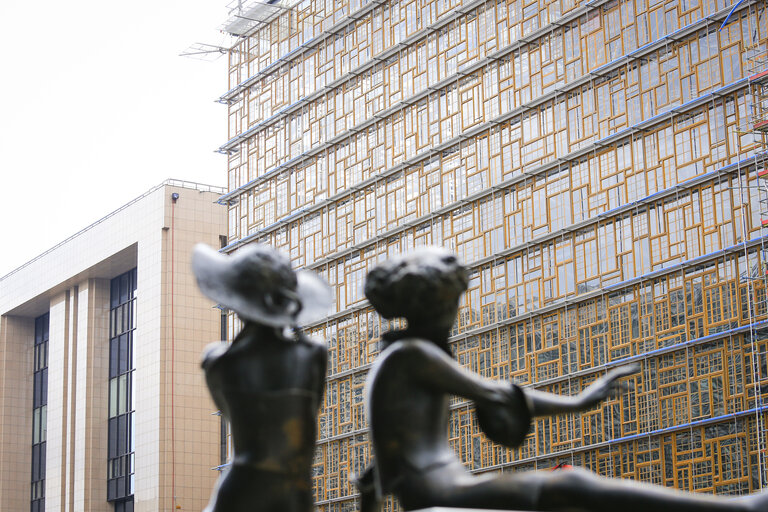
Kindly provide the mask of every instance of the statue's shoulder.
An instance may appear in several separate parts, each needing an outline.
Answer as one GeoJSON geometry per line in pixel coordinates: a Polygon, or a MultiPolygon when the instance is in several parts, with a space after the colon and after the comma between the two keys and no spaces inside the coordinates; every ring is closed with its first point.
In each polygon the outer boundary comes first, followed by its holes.
{"type": "Polygon", "coordinates": [[[221,358],[225,354],[226,354],[230,346],[227,342],[220,341],[208,344],[204,349],[202,354],[201,365],[205,369],[209,368],[213,363],[221,358]]]}
{"type": "Polygon", "coordinates": [[[415,360],[431,357],[434,354],[438,354],[441,350],[430,341],[417,337],[405,337],[389,344],[381,353],[379,357],[382,361],[386,360],[397,361],[402,359],[415,360]]]}
{"type": "Polygon", "coordinates": [[[373,364],[368,376],[371,393],[375,389],[406,388],[419,373],[424,368],[430,365],[430,361],[435,357],[432,352],[433,343],[417,337],[406,337],[390,343],[380,352],[373,364]],[[393,374],[399,377],[391,378],[393,374]],[[381,377],[386,374],[390,377],[381,377]]]}

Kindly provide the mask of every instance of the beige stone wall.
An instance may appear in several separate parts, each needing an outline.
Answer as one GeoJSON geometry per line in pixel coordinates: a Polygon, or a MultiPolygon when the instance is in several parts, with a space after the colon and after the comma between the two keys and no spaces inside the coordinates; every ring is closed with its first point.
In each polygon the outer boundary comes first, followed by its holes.
{"type": "MultiPolygon", "coordinates": [[[[168,260],[173,259],[173,288],[175,296],[173,304],[173,329],[170,321],[165,321],[166,336],[173,335],[173,385],[166,381],[166,387],[173,392],[173,413],[175,432],[171,445],[172,455],[171,465],[175,467],[175,504],[185,510],[200,510],[207,502],[218,474],[210,469],[219,464],[219,436],[210,436],[210,432],[219,432],[220,424],[219,417],[211,414],[217,409],[210,399],[199,364],[202,350],[208,343],[220,339],[221,323],[221,311],[200,293],[191,270],[191,256],[194,245],[201,241],[213,247],[219,248],[219,234],[226,234],[225,218],[206,214],[202,204],[207,198],[186,193],[170,211],[174,217],[173,230],[166,233],[173,238],[173,253],[168,252],[168,260]]],[[[166,360],[166,369],[170,370],[170,361],[166,360]]]]}
{"type": "MultiPolygon", "coordinates": [[[[66,484],[68,451],[67,419],[69,406],[70,370],[69,366],[71,334],[70,324],[71,318],[71,297],[70,290],[66,290],[52,297],[50,307],[48,376],[47,419],[47,448],[45,494],[47,512],[65,511],[66,484]]],[[[28,440],[27,445],[32,443],[28,440]]]]}
{"type": "Polygon", "coordinates": [[[212,414],[216,409],[209,397],[199,365],[200,355],[204,346],[220,337],[220,311],[199,292],[191,272],[191,251],[196,242],[218,247],[219,235],[226,233],[226,221],[217,206],[210,204],[210,195],[187,189],[169,188],[166,197],[175,192],[181,195],[175,204],[169,200],[164,203],[164,228],[152,242],[161,247],[161,251],[139,247],[138,302],[139,327],[135,333],[136,399],[136,511],[175,510],[178,505],[183,510],[201,510],[207,502],[218,474],[210,469],[219,464],[219,418],[212,414]],[[149,265],[160,265],[162,280],[149,282],[142,280],[149,265]],[[160,260],[148,255],[162,253],[160,260]],[[151,320],[142,316],[152,314],[151,320]]]}
{"type": "Polygon", "coordinates": [[[32,380],[32,350],[34,342],[34,319],[10,316],[0,316],[0,506],[0,510],[29,510],[30,496],[32,409],[32,388],[29,384],[32,380]]]}
{"type": "Polygon", "coordinates": [[[108,373],[109,281],[105,279],[88,279],[54,296],[51,301],[50,312],[48,418],[47,462],[46,467],[46,511],[83,511],[106,512],[111,509],[106,500],[108,373]]]}
{"type": "Polygon", "coordinates": [[[77,413],[75,424],[74,484],[72,493],[73,509],[77,511],[107,512],[110,508],[106,501],[107,453],[109,345],[104,341],[109,339],[109,306],[110,292],[109,279],[90,279],[79,286],[79,328],[76,363],[77,369],[75,400],[77,413]]]}

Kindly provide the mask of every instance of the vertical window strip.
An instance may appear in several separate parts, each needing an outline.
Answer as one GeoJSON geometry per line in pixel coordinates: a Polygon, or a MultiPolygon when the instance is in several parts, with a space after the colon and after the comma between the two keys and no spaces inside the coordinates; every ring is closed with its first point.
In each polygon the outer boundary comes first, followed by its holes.
{"type": "Polygon", "coordinates": [[[35,319],[35,325],[33,359],[33,416],[31,480],[31,501],[30,508],[31,512],[40,512],[45,510],[45,471],[47,424],[47,385],[49,322],[49,314],[47,313],[35,319]]]}
{"type": "Polygon", "coordinates": [[[110,307],[109,372],[109,399],[107,500],[114,502],[115,512],[133,512],[134,466],[134,415],[133,364],[133,334],[136,324],[135,311],[137,284],[137,273],[134,269],[111,280],[110,307]]]}

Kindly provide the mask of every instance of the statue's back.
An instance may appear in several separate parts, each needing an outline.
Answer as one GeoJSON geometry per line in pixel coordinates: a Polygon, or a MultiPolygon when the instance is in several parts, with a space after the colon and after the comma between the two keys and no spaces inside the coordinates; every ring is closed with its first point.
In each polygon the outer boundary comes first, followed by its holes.
{"type": "Polygon", "coordinates": [[[324,348],[304,338],[294,342],[273,338],[249,338],[246,333],[235,346],[205,358],[204,365],[207,382],[215,401],[230,424],[234,452],[228,473],[220,483],[215,502],[209,507],[209,511],[238,510],[265,510],[308,511],[312,509],[311,478],[310,474],[316,435],[316,417],[322,395],[326,360],[324,348]]]}

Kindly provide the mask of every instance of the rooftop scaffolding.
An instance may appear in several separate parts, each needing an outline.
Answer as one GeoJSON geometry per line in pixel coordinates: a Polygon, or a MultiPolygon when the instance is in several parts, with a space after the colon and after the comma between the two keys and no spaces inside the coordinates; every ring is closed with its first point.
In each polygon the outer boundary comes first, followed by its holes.
{"type": "Polygon", "coordinates": [[[298,0],[268,0],[264,1],[254,0],[234,0],[226,6],[229,10],[229,15],[227,20],[221,28],[222,31],[234,36],[243,37],[247,37],[255,30],[272,20],[298,3],[298,0]]]}
{"type": "MultiPolygon", "coordinates": [[[[225,7],[229,10],[227,20],[220,26],[219,31],[227,36],[237,38],[250,36],[257,29],[277,18],[297,4],[299,0],[233,0],[225,7]]],[[[213,61],[233,50],[233,40],[231,39],[227,42],[221,42],[217,44],[202,43],[198,42],[192,44],[181,52],[179,56],[188,57],[200,60],[213,61]]]]}

